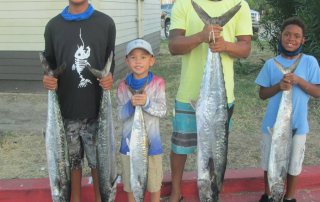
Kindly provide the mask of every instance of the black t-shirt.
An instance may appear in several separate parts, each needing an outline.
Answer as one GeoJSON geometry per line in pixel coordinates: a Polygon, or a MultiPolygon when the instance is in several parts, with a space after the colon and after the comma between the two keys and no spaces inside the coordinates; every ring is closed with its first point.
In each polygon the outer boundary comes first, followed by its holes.
{"type": "MultiPolygon", "coordinates": [[[[87,68],[89,66],[101,70],[105,65],[110,53],[114,51],[115,45],[116,31],[114,22],[111,17],[99,11],[95,11],[90,18],[82,21],[66,21],[60,14],[50,20],[46,26],[45,33],[45,56],[49,63],[51,68],[54,69],[64,63],[66,64],[66,69],[58,78],[58,88],[57,92],[63,118],[74,119],[96,118],[98,114],[102,91],[97,80],[87,68]]],[[[114,70],[114,58],[111,70],[112,74],[114,70]]]]}

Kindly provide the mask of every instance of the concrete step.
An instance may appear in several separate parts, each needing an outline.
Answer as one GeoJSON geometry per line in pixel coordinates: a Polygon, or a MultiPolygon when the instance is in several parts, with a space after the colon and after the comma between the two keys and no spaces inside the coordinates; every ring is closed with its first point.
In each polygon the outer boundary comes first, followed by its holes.
{"type": "MultiPolygon", "coordinates": [[[[264,189],[263,180],[263,173],[262,169],[252,168],[245,169],[227,170],[226,172],[223,189],[221,196],[221,201],[226,202],[257,202],[262,194],[264,189]]],[[[50,202],[51,198],[49,182],[48,178],[40,178],[36,179],[0,179],[0,202],[50,202]]],[[[298,186],[298,190],[296,198],[299,202],[320,202],[320,166],[313,166],[311,167],[304,167],[299,179],[298,186]]],[[[198,193],[196,181],[196,172],[186,172],[184,174],[182,186],[182,194],[186,202],[193,202],[198,201],[198,193]]],[[[94,197],[92,182],[91,178],[87,177],[82,179],[82,201],[89,202],[93,201],[94,197]]],[[[161,194],[162,198],[166,198],[170,194],[171,184],[171,180],[170,173],[166,173],[164,179],[161,194]]],[[[119,182],[117,189],[116,202],[123,202],[127,201],[126,194],[123,190],[123,185],[119,182]]],[[[150,197],[147,192],[145,201],[149,201],[150,197]]]]}

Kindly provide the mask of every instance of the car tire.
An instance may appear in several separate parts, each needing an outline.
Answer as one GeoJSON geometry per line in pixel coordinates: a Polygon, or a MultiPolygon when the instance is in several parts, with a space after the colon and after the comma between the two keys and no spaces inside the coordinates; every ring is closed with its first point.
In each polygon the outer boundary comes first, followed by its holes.
{"type": "Polygon", "coordinates": [[[170,22],[171,21],[167,21],[165,22],[164,31],[165,37],[168,38],[169,36],[170,22]]]}

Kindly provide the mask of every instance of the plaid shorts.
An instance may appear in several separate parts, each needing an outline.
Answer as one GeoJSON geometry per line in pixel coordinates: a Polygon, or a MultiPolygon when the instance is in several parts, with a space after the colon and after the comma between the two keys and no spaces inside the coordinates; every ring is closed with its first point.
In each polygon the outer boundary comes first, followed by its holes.
{"type": "Polygon", "coordinates": [[[82,168],[83,164],[84,152],[88,161],[88,166],[91,168],[96,168],[96,138],[98,123],[96,119],[90,119],[76,120],[64,119],[64,124],[67,141],[68,145],[71,169],[78,169],[82,168]]]}

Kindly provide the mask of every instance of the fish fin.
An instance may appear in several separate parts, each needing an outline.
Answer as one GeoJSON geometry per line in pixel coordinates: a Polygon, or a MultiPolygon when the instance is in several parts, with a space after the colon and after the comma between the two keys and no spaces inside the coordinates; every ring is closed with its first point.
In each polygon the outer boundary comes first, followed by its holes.
{"type": "Polygon", "coordinates": [[[222,15],[218,17],[211,17],[197,4],[193,1],[192,0],[192,5],[194,9],[198,15],[201,20],[202,20],[204,24],[209,25],[218,25],[223,26],[239,11],[241,7],[241,2],[240,2],[235,6],[222,15]]]}
{"type": "Polygon", "coordinates": [[[50,70],[51,72],[52,70],[49,65],[47,60],[46,59],[44,55],[44,52],[39,52],[39,56],[41,64],[42,67],[45,73],[45,74],[49,74],[50,70]]]}
{"type": "Polygon", "coordinates": [[[272,129],[269,127],[267,127],[268,132],[272,137],[273,132],[272,134],[272,129]]]}
{"type": "Polygon", "coordinates": [[[210,172],[210,176],[213,176],[214,174],[214,163],[213,158],[209,158],[208,165],[207,164],[208,168],[209,172],[210,172]]]}
{"type": "Polygon", "coordinates": [[[53,71],[53,76],[56,78],[65,71],[66,67],[66,63],[64,63],[61,65],[53,71]]]}
{"type": "Polygon", "coordinates": [[[93,184],[93,179],[91,175],[88,179],[88,184],[93,184]]]}
{"type": "Polygon", "coordinates": [[[288,68],[284,68],[284,66],[274,58],[274,62],[276,66],[279,70],[280,71],[284,74],[294,72],[298,65],[299,65],[302,55],[302,53],[297,60],[296,58],[296,61],[288,68]]]}
{"type": "Polygon", "coordinates": [[[195,110],[196,110],[196,101],[194,101],[190,99],[189,104],[190,102],[191,107],[195,110]]]}
{"type": "Polygon", "coordinates": [[[96,68],[93,68],[90,66],[87,67],[92,74],[96,77],[98,78],[102,78],[106,76],[110,71],[112,65],[113,57],[113,52],[111,52],[107,61],[104,68],[101,71],[96,68]]]}
{"type": "Polygon", "coordinates": [[[285,178],[286,178],[287,174],[287,170],[284,168],[286,167],[282,167],[281,172],[281,176],[285,178]]]}
{"type": "Polygon", "coordinates": [[[200,18],[203,22],[203,23],[207,25],[211,23],[211,18],[198,4],[193,1],[192,0],[192,5],[194,9],[200,18]]]}
{"type": "Polygon", "coordinates": [[[128,147],[130,151],[130,142],[129,138],[126,138],[126,142],[128,146],[128,147]]]}
{"type": "Polygon", "coordinates": [[[285,69],[282,65],[283,64],[280,64],[274,57],[274,63],[281,73],[286,74],[286,70],[285,69]]]}
{"type": "Polygon", "coordinates": [[[121,176],[117,175],[116,176],[112,182],[112,184],[111,182],[112,187],[116,187],[116,184],[120,181],[120,177],[121,176]]]}
{"type": "Polygon", "coordinates": [[[223,27],[224,25],[228,23],[231,18],[240,10],[241,6],[241,2],[240,2],[232,8],[230,9],[216,20],[217,23],[215,24],[218,24],[223,27]]]}
{"type": "Polygon", "coordinates": [[[109,202],[113,202],[115,199],[116,190],[118,182],[119,182],[118,179],[120,179],[119,175],[116,175],[115,179],[111,182],[111,186],[108,192],[109,192],[109,197],[107,201],[109,202]]]}
{"type": "Polygon", "coordinates": [[[50,75],[48,76],[52,76],[56,78],[63,72],[65,71],[66,67],[66,63],[64,63],[57,68],[56,69],[52,69],[49,64],[44,54],[44,52],[40,52],[39,55],[42,67],[44,70],[45,74],[50,75]]]}

